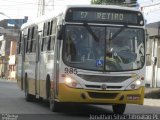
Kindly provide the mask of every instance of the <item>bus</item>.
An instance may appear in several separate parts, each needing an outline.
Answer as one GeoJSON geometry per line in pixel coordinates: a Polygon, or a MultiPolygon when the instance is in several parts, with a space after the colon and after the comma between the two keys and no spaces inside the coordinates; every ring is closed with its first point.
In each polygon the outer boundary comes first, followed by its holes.
{"type": "Polygon", "coordinates": [[[145,34],[144,19],[142,13],[138,10],[131,8],[108,5],[92,5],[82,6],[73,5],[71,6],[67,6],[65,10],[60,14],[55,16],[50,14],[49,16],[43,16],[25,24],[21,28],[20,38],[17,47],[17,81],[20,88],[24,91],[26,100],[31,101],[35,99],[43,99],[49,101],[51,111],[56,111],[62,108],[63,103],[67,104],[68,103],[76,104],[80,103],[85,104],[102,104],[111,105],[113,109],[113,113],[122,114],[125,112],[126,104],[136,104],[143,105],[144,97],[145,75],[145,38],[146,40],[145,34]]]}

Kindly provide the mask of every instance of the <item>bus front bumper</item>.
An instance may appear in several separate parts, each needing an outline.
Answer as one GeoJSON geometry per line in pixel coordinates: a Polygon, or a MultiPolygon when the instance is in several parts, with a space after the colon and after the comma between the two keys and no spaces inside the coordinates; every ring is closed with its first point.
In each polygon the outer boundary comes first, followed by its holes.
{"type": "Polygon", "coordinates": [[[142,105],[144,101],[144,87],[140,87],[139,89],[134,90],[116,91],[107,90],[103,91],[97,90],[91,90],[79,89],[71,88],[67,86],[64,84],[59,84],[59,88],[58,97],[59,102],[65,102],[82,103],[100,104],[137,104],[142,105]]]}

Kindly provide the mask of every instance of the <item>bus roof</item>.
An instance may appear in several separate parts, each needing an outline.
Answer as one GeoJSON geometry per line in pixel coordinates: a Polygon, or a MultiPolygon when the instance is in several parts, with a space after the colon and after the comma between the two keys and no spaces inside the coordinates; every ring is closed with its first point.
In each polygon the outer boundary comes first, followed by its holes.
{"type": "Polygon", "coordinates": [[[72,8],[75,7],[79,8],[77,7],[82,8],[105,8],[116,9],[129,10],[136,11],[140,11],[138,9],[129,7],[122,6],[114,5],[70,5],[66,6],[66,9],[72,8]]]}
{"type": "Polygon", "coordinates": [[[56,15],[55,14],[52,14],[48,15],[44,15],[31,20],[21,26],[21,29],[23,29],[29,26],[32,26],[42,22],[46,20],[49,20],[59,15],[54,16],[56,15]]]}
{"type": "Polygon", "coordinates": [[[67,5],[69,6],[65,6],[62,11],[61,13],[55,13],[54,11],[52,15],[51,13],[46,15],[41,16],[29,21],[26,23],[22,25],[21,29],[23,29],[27,27],[28,26],[32,26],[36,24],[40,23],[46,20],[49,20],[55,17],[62,15],[63,18],[66,12],[69,8],[104,8],[113,9],[128,10],[133,11],[137,11],[141,12],[137,9],[123,6],[111,5],[67,5]]]}

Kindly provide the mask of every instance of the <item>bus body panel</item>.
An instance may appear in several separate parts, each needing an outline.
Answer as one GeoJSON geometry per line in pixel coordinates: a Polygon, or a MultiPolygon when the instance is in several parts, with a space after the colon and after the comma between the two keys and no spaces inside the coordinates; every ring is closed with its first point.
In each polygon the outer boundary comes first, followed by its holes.
{"type": "Polygon", "coordinates": [[[36,56],[33,52],[32,54],[27,53],[25,56],[24,67],[24,72],[25,74],[23,75],[27,75],[27,79],[26,79],[28,83],[28,89],[30,94],[34,94],[35,96],[35,74],[36,60],[36,56]]]}
{"type": "Polygon", "coordinates": [[[106,104],[138,104],[143,105],[144,97],[144,87],[140,87],[140,88],[136,90],[126,91],[116,91],[108,90],[104,91],[90,90],[78,89],[74,89],[69,87],[64,84],[59,84],[59,94],[58,98],[60,102],[72,102],[83,103],[106,104]],[[117,95],[113,98],[109,98],[113,96],[110,94],[115,94],[117,95]],[[130,96],[134,96],[133,100],[129,100],[132,98],[129,99],[130,96]],[[124,95],[124,99],[122,100],[120,100],[122,95],[123,97],[124,95]],[[89,94],[90,93],[91,95],[93,94],[92,98],[89,94]],[[107,95],[108,93],[110,96],[107,95]],[[101,97],[99,96],[104,95],[101,97]],[[106,97],[105,96],[106,93],[106,97]],[[73,94],[70,94],[71,93],[73,94]],[[83,97],[84,96],[86,97],[83,97]]]}
{"type": "Polygon", "coordinates": [[[22,77],[22,72],[23,70],[22,70],[22,55],[17,55],[16,57],[18,58],[16,58],[17,63],[20,63],[16,65],[16,77],[17,77],[17,83],[18,83],[18,85],[23,90],[23,82],[22,82],[23,81],[22,78],[24,78],[22,77]],[[20,64],[21,63],[21,64],[20,64]]]}

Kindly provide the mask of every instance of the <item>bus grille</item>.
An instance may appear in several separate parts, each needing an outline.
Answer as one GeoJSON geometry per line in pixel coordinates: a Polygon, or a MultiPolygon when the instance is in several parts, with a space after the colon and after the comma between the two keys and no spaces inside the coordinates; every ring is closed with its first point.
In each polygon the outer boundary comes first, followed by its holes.
{"type": "MultiPolygon", "coordinates": [[[[98,85],[84,85],[88,88],[97,88],[101,89],[102,86],[98,85]]],[[[107,88],[110,89],[119,89],[123,87],[124,86],[106,86],[106,90],[107,88]]]]}
{"type": "Polygon", "coordinates": [[[87,81],[92,82],[98,82],[103,83],[101,82],[106,83],[104,82],[109,83],[117,83],[122,82],[132,77],[130,76],[106,76],[92,75],[88,75],[78,74],[78,76],[87,81]]]}
{"type": "Polygon", "coordinates": [[[91,98],[95,98],[108,99],[112,99],[117,98],[115,97],[119,94],[117,93],[102,93],[92,92],[88,92],[88,93],[91,98]]]}

